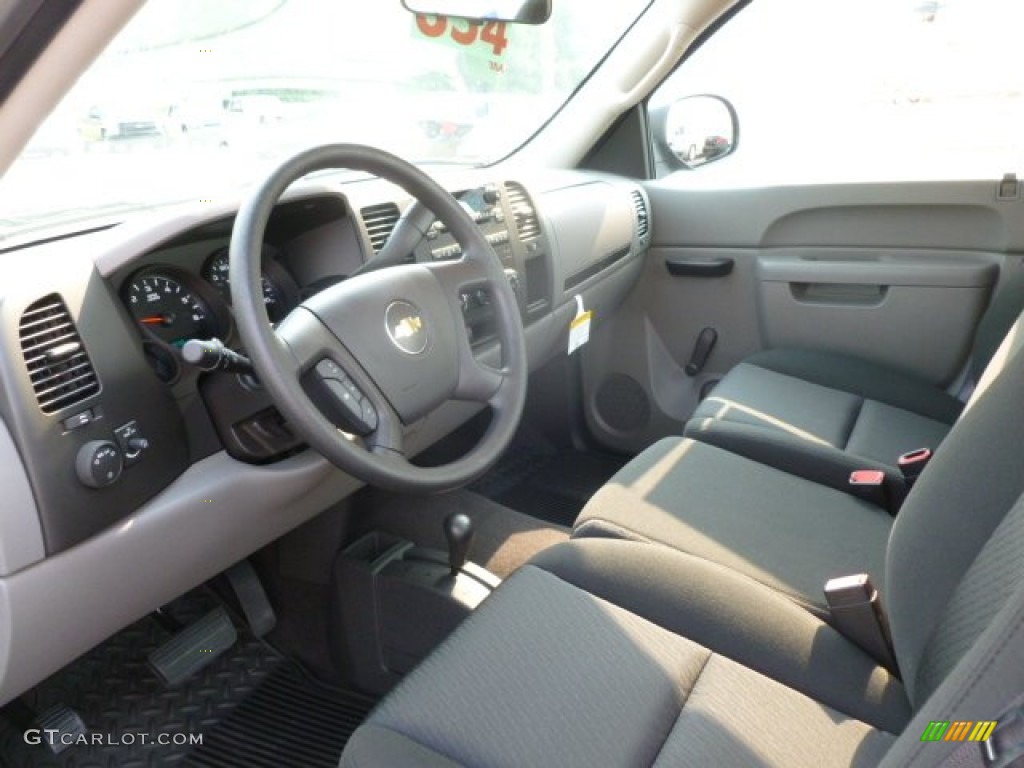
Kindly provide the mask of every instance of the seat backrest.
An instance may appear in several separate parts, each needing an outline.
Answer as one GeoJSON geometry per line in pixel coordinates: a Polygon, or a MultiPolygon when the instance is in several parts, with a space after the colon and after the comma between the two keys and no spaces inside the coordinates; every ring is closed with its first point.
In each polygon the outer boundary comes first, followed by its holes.
{"type": "Polygon", "coordinates": [[[973,380],[978,381],[999,347],[1008,331],[1024,310],[1024,264],[1010,264],[1003,268],[1004,277],[998,290],[978,324],[975,334],[971,354],[971,372],[973,380]]]}
{"type": "Polygon", "coordinates": [[[1005,333],[999,346],[989,359],[983,370],[981,370],[974,389],[964,409],[965,414],[978,401],[1001,373],[1010,360],[1024,347],[1024,313],[1021,313],[1005,333]]]}
{"type": "Polygon", "coordinates": [[[887,603],[896,654],[911,703],[918,707],[936,688],[978,638],[1024,578],[1024,505],[1014,506],[1024,490],[1024,355],[1018,351],[1024,342],[1024,333],[1011,333],[1000,350],[1004,363],[998,376],[989,376],[970,407],[938,450],[902,508],[894,524],[887,552],[887,603]]]}
{"type": "Polygon", "coordinates": [[[937,723],[972,723],[976,726],[982,721],[999,721],[1000,726],[1009,725],[1013,741],[1013,721],[1004,724],[1009,706],[1019,706],[1024,689],[1024,579],[1021,553],[1024,546],[1024,499],[1022,495],[968,570],[960,586],[956,589],[922,658],[918,676],[918,696],[941,680],[927,699],[916,703],[914,715],[880,764],[879,768],[950,768],[954,764],[966,767],[990,763],[981,760],[981,744],[926,741],[922,736],[937,723]],[[968,640],[971,646],[961,655],[959,650],[968,640]],[[953,751],[958,751],[957,759],[949,763],[953,751]],[[943,658],[941,648],[948,649],[949,655],[943,658]]]}

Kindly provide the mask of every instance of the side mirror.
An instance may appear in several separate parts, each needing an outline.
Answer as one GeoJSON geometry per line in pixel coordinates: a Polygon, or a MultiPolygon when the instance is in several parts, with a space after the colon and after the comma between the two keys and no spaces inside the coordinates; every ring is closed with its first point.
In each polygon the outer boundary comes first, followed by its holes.
{"type": "Polygon", "coordinates": [[[720,97],[708,95],[699,95],[682,98],[670,105],[665,116],[663,140],[682,165],[692,169],[722,158],[732,153],[736,148],[738,136],[738,122],[735,110],[729,102],[720,97]]]}
{"type": "Polygon", "coordinates": [[[481,0],[402,0],[402,5],[408,10],[416,14],[463,18],[472,20],[491,21],[502,21],[536,25],[545,23],[550,18],[552,7],[551,0],[489,0],[485,3],[481,0]]]}

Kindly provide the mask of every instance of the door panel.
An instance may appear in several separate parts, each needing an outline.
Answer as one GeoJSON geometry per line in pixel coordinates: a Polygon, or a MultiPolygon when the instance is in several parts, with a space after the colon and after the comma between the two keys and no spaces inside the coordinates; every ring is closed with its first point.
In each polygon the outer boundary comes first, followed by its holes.
{"type": "MultiPolygon", "coordinates": [[[[897,185],[884,184],[816,187],[775,190],[769,192],[779,206],[808,204],[807,196],[835,198],[835,203],[822,205],[821,198],[810,207],[785,213],[769,223],[759,241],[765,246],[824,245],[952,249],[999,248],[1006,243],[1006,233],[999,211],[985,205],[956,203],[945,190],[920,183],[897,185]],[[865,195],[878,195],[878,200],[893,199],[890,204],[860,202],[865,195]],[[928,205],[908,202],[916,197],[932,198],[934,202],[928,205]]],[[[962,184],[962,194],[992,199],[996,184],[962,184]]]]}
{"type": "Polygon", "coordinates": [[[854,249],[822,249],[784,252],[762,251],[758,259],[758,296],[763,337],[766,347],[800,347],[831,350],[876,361],[940,384],[948,384],[959,374],[969,351],[975,326],[985,307],[999,270],[996,258],[989,254],[963,252],[954,257],[927,251],[884,252],[854,249]]]}
{"type": "Polygon", "coordinates": [[[653,244],[640,282],[619,313],[598,325],[582,360],[587,421],[595,437],[610,447],[634,452],[666,434],[677,434],[699,401],[701,391],[748,355],[763,348],[797,346],[834,350],[863,357],[912,373],[942,386],[954,385],[967,363],[975,330],[997,284],[1011,268],[1020,269],[1024,238],[1019,201],[996,201],[994,182],[843,184],[750,188],[707,184],[693,174],[680,174],[648,186],[652,208],[653,244]],[[691,376],[686,370],[699,335],[704,328],[715,328],[718,340],[703,369],[691,376]],[[726,262],[732,269],[686,269],[726,262]]]}

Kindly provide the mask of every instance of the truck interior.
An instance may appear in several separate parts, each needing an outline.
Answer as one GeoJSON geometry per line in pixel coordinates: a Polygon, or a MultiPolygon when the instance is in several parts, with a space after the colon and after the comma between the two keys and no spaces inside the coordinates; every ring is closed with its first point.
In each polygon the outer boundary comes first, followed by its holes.
{"type": "Polygon", "coordinates": [[[1015,34],[1024,16],[1016,0],[629,0],[599,7],[586,0],[7,0],[0,16],[0,768],[31,766],[925,766],[969,768],[1024,765],[1024,406],[1024,215],[1020,180],[1024,107],[1015,34]]]}

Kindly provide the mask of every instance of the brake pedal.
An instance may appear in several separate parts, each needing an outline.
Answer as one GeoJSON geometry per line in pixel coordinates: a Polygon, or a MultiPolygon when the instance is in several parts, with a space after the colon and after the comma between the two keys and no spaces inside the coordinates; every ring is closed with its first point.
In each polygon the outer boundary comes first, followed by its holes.
{"type": "Polygon", "coordinates": [[[276,625],[276,614],[254,568],[248,560],[242,560],[227,570],[225,574],[235,594],[248,625],[256,637],[262,637],[269,633],[276,625]]]}
{"type": "Polygon", "coordinates": [[[181,630],[161,646],[150,653],[148,658],[151,669],[169,686],[173,686],[189,678],[210,664],[231,647],[237,641],[237,630],[223,607],[218,606],[197,621],[181,630]]]}
{"type": "Polygon", "coordinates": [[[57,704],[40,715],[35,721],[39,730],[46,735],[45,742],[53,755],[58,755],[88,733],[88,729],[82,719],[75,711],[63,704],[57,704]]]}

